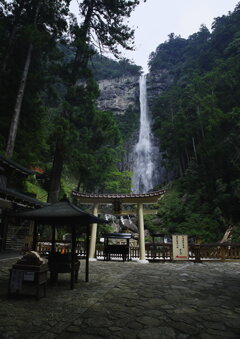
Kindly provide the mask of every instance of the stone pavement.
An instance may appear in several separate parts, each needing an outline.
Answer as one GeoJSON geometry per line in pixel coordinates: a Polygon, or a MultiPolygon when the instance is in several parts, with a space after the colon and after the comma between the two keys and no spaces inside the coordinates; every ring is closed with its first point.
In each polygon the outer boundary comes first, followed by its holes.
{"type": "Polygon", "coordinates": [[[223,263],[219,262],[198,263],[157,263],[141,264],[134,262],[109,262],[99,261],[90,263],[90,283],[84,283],[84,262],[81,263],[80,280],[73,291],[69,289],[69,274],[59,274],[60,279],[56,288],[48,284],[47,297],[36,301],[33,297],[7,298],[7,291],[8,269],[17,260],[11,259],[0,260],[0,338],[44,339],[56,338],[61,339],[70,339],[120,338],[131,339],[200,338],[204,339],[217,338],[240,338],[240,262],[223,263]]]}

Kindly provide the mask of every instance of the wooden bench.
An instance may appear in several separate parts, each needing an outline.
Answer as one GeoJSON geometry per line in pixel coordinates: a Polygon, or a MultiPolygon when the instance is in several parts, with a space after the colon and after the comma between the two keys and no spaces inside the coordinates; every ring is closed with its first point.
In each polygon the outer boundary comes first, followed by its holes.
{"type": "MultiPolygon", "coordinates": [[[[48,257],[48,263],[51,275],[51,278],[50,278],[52,282],[57,282],[59,273],[71,273],[71,267],[72,257],[71,253],[65,253],[63,254],[59,252],[55,252],[57,253],[50,253],[48,257]]],[[[74,279],[76,283],[78,280],[78,274],[80,266],[80,262],[78,259],[76,254],[74,264],[74,279]]]]}

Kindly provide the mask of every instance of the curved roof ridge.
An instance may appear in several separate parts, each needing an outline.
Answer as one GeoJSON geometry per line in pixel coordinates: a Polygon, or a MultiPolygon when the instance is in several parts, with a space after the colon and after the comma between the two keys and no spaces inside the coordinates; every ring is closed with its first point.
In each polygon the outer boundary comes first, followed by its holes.
{"type": "Polygon", "coordinates": [[[113,198],[121,198],[128,197],[126,198],[133,197],[145,197],[158,196],[163,194],[167,191],[165,189],[161,189],[163,190],[154,191],[146,193],[131,193],[123,194],[115,193],[117,194],[111,193],[85,193],[74,190],[72,191],[73,195],[79,196],[79,197],[83,196],[81,197],[99,197],[108,198],[106,197],[113,198]]]}
{"type": "Polygon", "coordinates": [[[130,203],[134,204],[138,203],[149,204],[157,202],[163,196],[166,191],[167,190],[162,189],[162,190],[155,191],[147,193],[138,193],[116,194],[112,194],[84,193],[77,191],[76,190],[72,191],[72,195],[76,198],[79,199],[80,203],[100,203],[106,204],[113,203],[117,200],[118,200],[122,203],[130,203]]]}

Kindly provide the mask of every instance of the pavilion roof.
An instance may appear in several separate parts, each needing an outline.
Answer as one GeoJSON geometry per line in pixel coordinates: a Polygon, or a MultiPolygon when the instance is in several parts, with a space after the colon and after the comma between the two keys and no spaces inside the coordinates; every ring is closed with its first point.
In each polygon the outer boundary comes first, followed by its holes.
{"type": "Polygon", "coordinates": [[[95,194],[83,193],[73,190],[75,191],[72,191],[73,196],[77,198],[78,199],[80,203],[113,203],[117,200],[122,203],[145,203],[145,204],[157,202],[164,194],[167,191],[163,190],[160,190],[152,192],[147,193],[135,194],[95,194]]]}
{"type": "Polygon", "coordinates": [[[87,225],[91,223],[109,223],[105,219],[101,219],[93,215],[83,211],[76,206],[67,201],[60,201],[42,208],[40,208],[29,211],[19,213],[15,216],[21,217],[25,219],[34,220],[40,223],[52,225],[52,224],[61,225],[69,225],[76,224],[74,225],[80,224],[83,226],[87,225]]]}

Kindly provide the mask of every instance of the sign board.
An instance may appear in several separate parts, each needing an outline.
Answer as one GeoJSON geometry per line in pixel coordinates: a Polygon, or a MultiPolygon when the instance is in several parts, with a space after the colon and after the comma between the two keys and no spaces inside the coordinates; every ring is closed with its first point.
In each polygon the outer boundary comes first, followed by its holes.
{"type": "Polygon", "coordinates": [[[34,272],[24,272],[24,281],[34,281],[34,276],[35,276],[34,272]]]}
{"type": "Polygon", "coordinates": [[[173,256],[173,260],[187,260],[189,259],[188,240],[188,235],[172,235],[173,256]]]}

